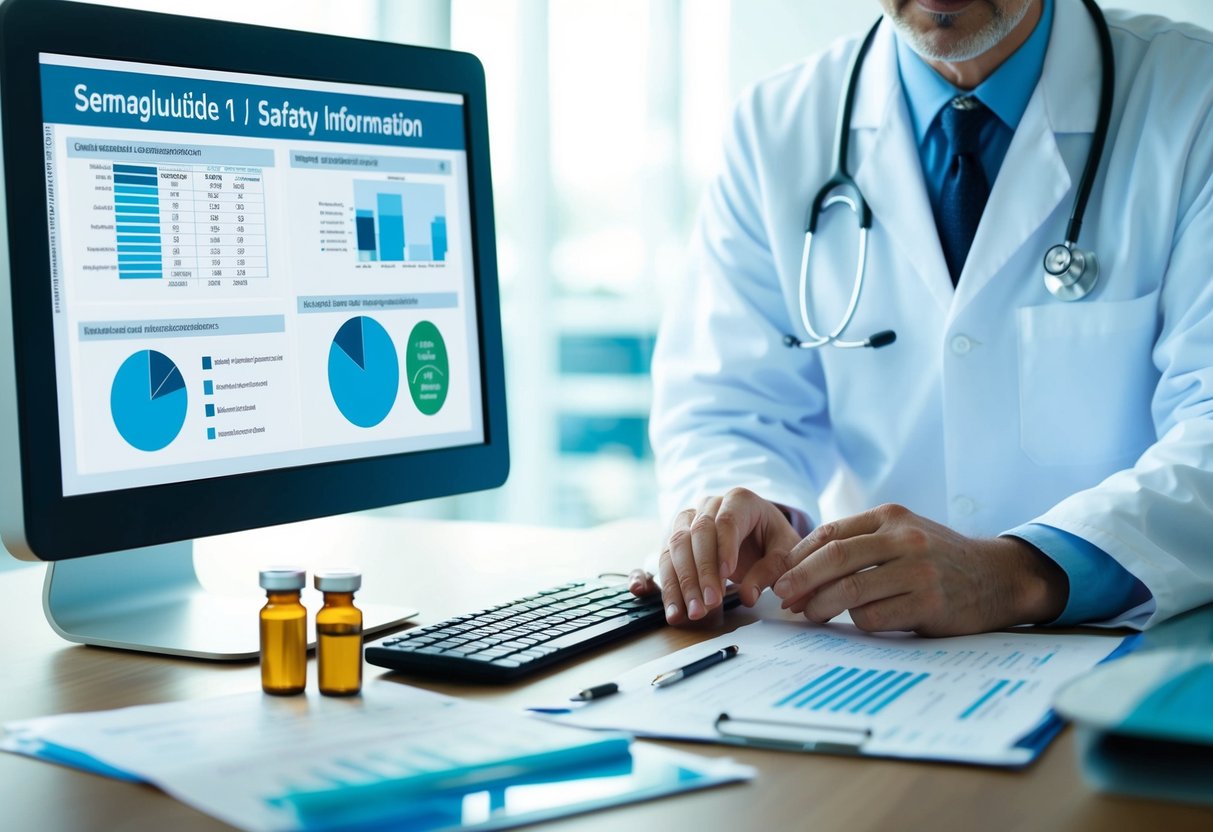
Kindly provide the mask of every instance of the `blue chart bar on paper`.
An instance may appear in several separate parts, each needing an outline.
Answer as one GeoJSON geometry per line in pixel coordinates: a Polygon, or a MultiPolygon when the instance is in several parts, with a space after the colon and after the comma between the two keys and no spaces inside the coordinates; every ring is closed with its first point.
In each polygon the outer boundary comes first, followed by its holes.
{"type": "Polygon", "coordinates": [[[161,279],[163,275],[163,263],[161,255],[160,214],[158,187],[158,171],[155,166],[114,163],[114,203],[119,279],[161,279]]]}
{"type": "Polygon", "coordinates": [[[836,666],[825,671],[799,688],[776,701],[774,707],[789,706],[817,711],[840,712],[876,715],[916,686],[929,678],[930,674],[844,667],[836,666]]]}
{"type": "Polygon", "coordinates": [[[959,715],[959,719],[964,720],[974,716],[980,718],[987,715],[981,711],[984,707],[988,710],[991,705],[1000,701],[1014,696],[1025,684],[1023,680],[1014,681],[1003,679],[999,679],[992,684],[970,705],[959,715]]]}
{"type": "Polygon", "coordinates": [[[354,182],[355,212],[355,234],[359,260],[386,262],[444,262],[448,248],[445,210],[446,200],[445,187],[439,184],[407,182],[360,180],[354,182]]]}

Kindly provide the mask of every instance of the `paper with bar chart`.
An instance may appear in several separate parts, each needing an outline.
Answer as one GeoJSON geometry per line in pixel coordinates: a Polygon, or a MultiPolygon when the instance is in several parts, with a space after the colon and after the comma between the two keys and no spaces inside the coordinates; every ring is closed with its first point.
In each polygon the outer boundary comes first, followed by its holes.
{"type": "Polygon", "coordinates": [[[863,739],[854,750],[869,755],[950,760],[999,765],[1027,763],[1038,750],[1019,745],[1049,718],[1052,698],[1062,684],[1099,663],[1118,648],[1122,639],[1103,636],[1002,633],[939,639],[920,638],[909,634],[869,635],[846,623],[821,626],[780,621],[760,621],[633,670],[617,680],[623,693],[554,718],[584,727],[620,729],[643,735],[706,741],[731,741],[715,729],[719,715],[768,726],[767,737],[778,739],[782,725],[786,736],[848,732],[863,739]],[[652,678],[731,644],[741,647],[737,658],[667,688],[652,688],[652,678]]]}

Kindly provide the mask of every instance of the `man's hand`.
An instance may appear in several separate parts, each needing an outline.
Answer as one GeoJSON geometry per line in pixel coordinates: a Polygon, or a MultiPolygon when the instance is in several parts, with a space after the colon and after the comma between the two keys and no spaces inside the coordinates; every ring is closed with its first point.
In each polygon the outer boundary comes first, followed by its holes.
{"type": "Polygon", "coordinates": [[[886,505],[839,521],[821,525],[791,550],[789,569],[774,582],[774,592],[782,599],[784,607],[822,624],[847,609],[857,627],[869,631],[910,630],[933,637],[992,631],[1016,625],[1048,622],[1062,614],[1068,597],[1068,579],[1062,569],[1033,546],[1016,538],[972,539],[896,505],[886,505]]]}
{"type": "Polygon", "coordinates": [[[666,608],[666,619],[672,624],[701,620],[712,610],[722,605],[724,594],[723,579],[731,579],[740,584],[741,601],[748,606],[755,604],[762,591],[787,570],[789,553],[801,538],[778,507],[748,490],[737,488],[720,497],[709,497],[696,509],[685,509],[674,518],[668,540],[660,556],[657,582],[644,570],[634,570],[630,575],[631,590],[638,595],[648,595],[660,589],[666,608]]]}

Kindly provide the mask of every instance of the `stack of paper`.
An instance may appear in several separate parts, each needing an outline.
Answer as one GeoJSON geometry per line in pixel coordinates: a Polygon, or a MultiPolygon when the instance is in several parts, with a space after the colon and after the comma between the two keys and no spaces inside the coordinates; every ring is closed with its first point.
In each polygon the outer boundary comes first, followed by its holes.
{"type": "Polygon", "coordinates": [[[632,749],[627,736],[598,734],[544,723],[494,708],[380,680],[367,686],[361,697],[339,699],[316,696],[281,698],[254,693],[101,712],[56,716],[8,724],[0,748],[124,778],[150,782],[179,799],[236,826],[256,830],[343,828],[390,823],[392,828],[423,830],[482,824],[502,826],[752,777],[752,771],[727,761],[712,761],[655,748],[632,749]]]}

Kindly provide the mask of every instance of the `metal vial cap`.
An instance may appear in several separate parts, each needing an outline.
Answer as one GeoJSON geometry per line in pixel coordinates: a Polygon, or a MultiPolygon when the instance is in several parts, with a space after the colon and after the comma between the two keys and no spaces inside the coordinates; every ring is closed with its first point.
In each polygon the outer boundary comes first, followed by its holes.
{"type": "Polygon", "coordinates": [[[330,570],[318,572],[314,575],[314,587],[323,592],[355,592],[361,588],[361,573],[353,570],[330,570]]]}
{"type": "Polygon", "coordinates": [[[276,591],[287,590],[302,590],[306,584],[306,574],[304,570],[291,567],[272,567],[260,571],[260,585],[263,589],[276,591]]]}

